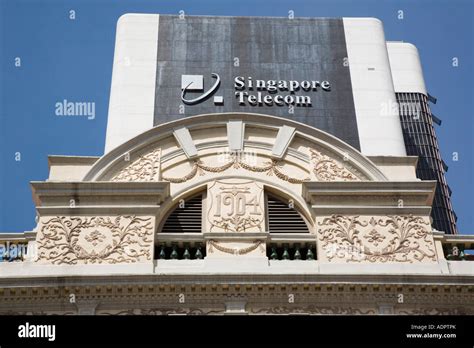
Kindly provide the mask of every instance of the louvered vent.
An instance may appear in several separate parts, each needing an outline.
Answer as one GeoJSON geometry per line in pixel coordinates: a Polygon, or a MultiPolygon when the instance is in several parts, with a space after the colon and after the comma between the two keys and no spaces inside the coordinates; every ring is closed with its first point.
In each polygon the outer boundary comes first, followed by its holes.
{"type": "Polygon", "coordinates": [[[165,223],[162,230],[162,233],[201,233],[202,219],[202,193],[185,201],[184,207],[180,208],[179,206],[170,214],[165,223]]]}
{"type": "Polygon", "coordinates": [[[306,223],[296,209],[288,207],[288,204],[273,196],[268,195],[267,203],[269,232],[272,233],[309,233],[306,223]]]}

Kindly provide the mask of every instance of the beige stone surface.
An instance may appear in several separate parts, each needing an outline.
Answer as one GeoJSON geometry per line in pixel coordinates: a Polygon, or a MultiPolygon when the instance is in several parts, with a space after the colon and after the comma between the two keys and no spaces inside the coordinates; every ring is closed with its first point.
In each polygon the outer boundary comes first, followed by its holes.
{"type": "Polygon", "coordinates": [[[317,218],[318,252],[321,260],[338,263],[433,263],[437,262],[436,251],[428,217],[407,215],[367,216],[353,216],[334,214],[329,216],[322,216],[317,218]]]}
{"type": "Polygon", "coordinates": [[[152,262],[153,256],[154,217],[148,216],[46,216],[41,218],[38,226],[37,243],[37,255],[36,262],[46,264],[111,264],[152,262]]]}

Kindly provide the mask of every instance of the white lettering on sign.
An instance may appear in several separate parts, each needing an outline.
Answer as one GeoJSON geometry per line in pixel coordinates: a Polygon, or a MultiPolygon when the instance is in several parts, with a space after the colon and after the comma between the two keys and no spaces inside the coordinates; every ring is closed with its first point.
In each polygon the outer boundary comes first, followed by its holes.
{"type": "MultiPolygon", "coordinates": [[[[323,91],[327,92],[331,91],[331,85],[329,81],[309,80],[298,81],[294,80],[265,80],[259,79],[255,80],[251,77],[236,76],[234,80],[235,97],[237,98],[239,105],[258,106],[295,106],[308,107],[312,106],[311,96],[296,94],[300,92],[314,92],[323,91]]],[[[182,75],[182,93],[181,98],[184,103],[190,105],[201,103],[215,93],[220,85],[220,78],[218,74],[212,72],[212,75],[216,80],[213,86],[206,92],[190,99],[185,98],[186,92],[199,91],[203,91],[203,75],[182,75]]],[[[224,105],[224,100],[223,96],[214,96],[214,105],[224,105]]]]}

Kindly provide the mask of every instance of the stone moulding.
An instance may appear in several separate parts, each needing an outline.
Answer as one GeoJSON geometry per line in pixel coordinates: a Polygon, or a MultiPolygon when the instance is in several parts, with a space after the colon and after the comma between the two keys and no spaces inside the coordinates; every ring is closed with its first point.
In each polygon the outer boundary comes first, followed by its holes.
{"type": "Polygon", "coordinates": [[[328,261],[342,260],[349,262],[357,262],[384,263],[389,262],[410,263],[426,261],[436,262],[437,258],[432,235],[429,228],[430,224],[423,218],[418,216],[380,216],[372,217],[346,216],[336,214],[321,219],[317,224],[321,227],[318,230],[319,239],[328,261]]]}
{"type": "Polygon", "coordinates": [[[105,217],[97,216],[91,217],[75,216],[69,217],[61,216],[43,217],[41,222],[37,240],[38,256],[36,262],[56,264],[110,264],[144,262],[152,260],[153,236],[153,221],[151,217],[124,216],[105,217]]]}

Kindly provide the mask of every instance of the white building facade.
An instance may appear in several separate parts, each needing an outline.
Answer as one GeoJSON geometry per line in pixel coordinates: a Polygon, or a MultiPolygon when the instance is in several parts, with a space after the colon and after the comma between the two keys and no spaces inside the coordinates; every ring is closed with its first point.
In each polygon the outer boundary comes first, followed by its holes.
{"type": "Polygon", "coordinates": [[[407,155],[410,117],[432,127],[430,110],[416,100],[409,104],[399,98],[414,95],[428,98],[417,50],[411,43],[386,42],[381,21],[372,18],[302,19],[223,17],[190,17],[126,14],[118,22],[105,151],[101,157],[49,156],[50,175],[46,181],[31,183],[38,216],[37,228],[27,233],[0,235],[9,262],[0,263],[0,314],[474,314],[474,262],[464,250],[473,249],[474,238],[434,229],[433,223],[441,224],[450,205],[439,207],[439,216],[431,217],[439,180],[421,180],[417,156],[407,155]]]}

